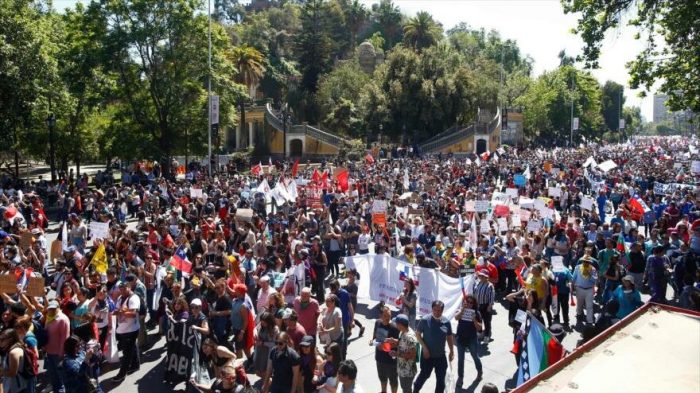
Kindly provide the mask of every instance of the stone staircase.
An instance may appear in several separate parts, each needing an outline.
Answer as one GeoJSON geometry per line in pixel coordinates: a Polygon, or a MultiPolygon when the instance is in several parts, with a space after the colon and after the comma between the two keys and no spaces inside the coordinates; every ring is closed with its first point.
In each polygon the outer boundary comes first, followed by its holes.
{"type": "MultiPolygon", "coordinates": [[[[288,136],[294,134],[303,134],[319,141],[335,147],[340,148],[347,140],[322,130],[321,130],[319,126],[314,126],[306,124],[296,125],[287,124],[287,132],[288,136]]],[[[271,104],[266,105],[265,121],[279,132],[284,132],[284,127],[281,120],[277,116],[273,110],[271,104]]]]}
{"type": "Polygon", "coordinates": [[[463,127],[454,126],[439,134],[430,138],[419,145],[423,153],[434,153],[460,142],[475,135],[492,134],[500,126],[501,118],[499,110],[494,117],[487,123],[476,123],[463,127]]]}

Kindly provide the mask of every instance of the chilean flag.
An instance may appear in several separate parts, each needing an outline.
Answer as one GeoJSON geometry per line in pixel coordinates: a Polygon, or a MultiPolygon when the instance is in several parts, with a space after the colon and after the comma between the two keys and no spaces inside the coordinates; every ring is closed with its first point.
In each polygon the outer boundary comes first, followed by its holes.
{"type": "Polygon", "coordinates": [[[402,263],[398,263],[400,264],[397,264],[397,269],[399,273],[399,278],[402,282],[408,279],[412,279],[416,287],[417,287],[419,283],[418,281],[418,277],[410,277],[414,275],[412,274],[411,273],[411,265],[406,264],[402,263]]]}
{"type": "Polygon", "coordinates": [[[192,269],[192,264],[188,259],[183,247],[184,246],[180,246],[175,253],[172,258],[171,265],[182,272],[187,274],[191,273],[192,269]]]}
{"type": "Polygon", "coordinates": [[[371,163],[369,164],[374,164],[375,162],[375,161],[371,153],[368,153],[365,158],[367,162],[371,163]]]}
{"type": "Polygon", "coordinates": [[[261,163],[260,163],[252,168],[251,167],[250,173],[256,176],[258,176],[262,170],[262,166],[261,163]]]}

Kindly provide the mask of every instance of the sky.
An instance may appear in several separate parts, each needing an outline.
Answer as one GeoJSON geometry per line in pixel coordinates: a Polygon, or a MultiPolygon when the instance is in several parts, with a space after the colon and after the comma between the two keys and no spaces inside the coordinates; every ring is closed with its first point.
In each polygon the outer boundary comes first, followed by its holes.
{"type": "MultiPolygon", "coordinates": [[[[554,70],[559,64],[558,54],[563,48],[569,56],[582,53],[583,42],[577,35],[569,33],[576,25],[578,15],[564,14],[559,0],[394,0],[394,4],[400,8],[403,13],[413,17],[418,11],[428,11],[447,30],[465,21],[471,28],[497,29],[503,38],[516,40],[523,54],[531,56],[534,60],[534,75],[538,77],[543,71],[554,70]]],[[[628,87],[629,76],[625,64],[634,59],[636,55],[643,47],[643,41],[634,40],[635,29],[623,27],[616,31],[609,31],[603,44],[601,57],[599,62],[600,68],[591,72],[603,85],[608,79],[628,87]]],[[[639,90],[630,90],[625,88],[626,106],[640,106],[645,120],[651,121],[653,113],[653,90],[643,99],[638,97],[639,90]]],[[[59,9],[75,6],[76,0],[54,0],[54,6],[59,9]]],[[[379,0],[361,0],[368,8],[379,0]]]]}

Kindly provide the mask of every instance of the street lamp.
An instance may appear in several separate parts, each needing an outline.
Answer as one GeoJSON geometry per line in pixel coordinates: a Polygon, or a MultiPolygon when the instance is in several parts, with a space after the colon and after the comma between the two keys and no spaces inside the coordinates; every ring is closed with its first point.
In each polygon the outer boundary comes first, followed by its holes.
{"type": "Polygon", "coordinates": [[[379,130],[378,141],[380,145],[381,143],[381,138],[383,127],[383,126],[381,123],[379,126],[379,130]]]}
{"type": "Polygon", "coordinates": [[[50,156],[51,178],[52,182],[56,181],[55,166],[55,158],[54,135],[54,130],[56,121],[55,116],[52,112],[46,119],[46,124],[49,129],[50,133],[49,137],[50,149],[50,156]]]}
{"type": "MultiPolygon", "coordinates": [[[[504,57],[505,48],[509,48],[512,46],[509,44],[501,44],[501,62],[500,66],[501,66],[499,90],[499,99],[500,111],[499,115],[502,120],[503,108],[503,87],[505,80],[504,57]]],[[[503,124],[501,124],[501,130],[499,133],[499,148],[502,144],[502,140],[503,124]]]]}

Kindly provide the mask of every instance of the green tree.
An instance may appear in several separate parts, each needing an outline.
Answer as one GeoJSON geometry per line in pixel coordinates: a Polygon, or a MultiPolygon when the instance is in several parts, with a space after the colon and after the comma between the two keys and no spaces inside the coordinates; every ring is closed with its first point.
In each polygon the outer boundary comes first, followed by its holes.
{"type": "Polygon", "coordinates": [[[326,23],[323,0],[308,0],[302,9],[301,16],[302,27],[295,36],[295,48],[301,72],[300,91],[300,98],[296,102],[305,102],[307,105],[296,105],[297,113],[302,118],[312,122],[318,119],[318,114],[313,104],[313,94],[317,91],[319,78],[330,69],[332,44],[326,23]]]}
{"type": "MultiPolygon", "coordinates": [[[[457,123],[465,124],[473,120],[478,108],[495,107],[480,100],[476,85],[477,78],[468,68],[459,66],[459,61],[449,57],[442,56],[439,47],[428,47],[421,53],[398,45],[390,53],[385,63],[376,70],[372,82],[362,90],[360,102],[360,112],[365,120],[368,129],[377,130],[381,124],[384,134],[395,137],[402,135],[405,127],[408,134],[421,138],[441,132],[457,123]]],[[[495,98],[496,92],[492,90],[490,96],[495,98]]]]}
{"type": "Polygon", "coordinates": [[[363,137],[359,132],[359,118],[357,105],[363,88],[369,83],[370,77],[362,71],[357,60],[353,59],[336,68],[321,78],[316,96],[321,117],[324,125],[334,132],[356,137],[363,137]]]}
{"type": "Polygon", "coordinates": [[[574,32],[580,35],[584,42],[583,57],[588,67],[597,68],[603,40],[610,29],[617,30],[622,26],[624,17],[631,16],[626,24],[639,31],[634,38],[646,40],[644,48],[628,66],[631,78],[630,87],[634,89],[643,87],[648,91],[656,81],[662,80],[660,90],[669,94],[669,108],[673,111],[689,109],[696,113],[700,112],[700,46],[700,36],[697,32],[697,28],[700,24],[699,6],[697,1],[629,0],[612,2],[581,0],[561,0],[565,13],[579,14],[578,24],[574,32]]]}
{"type": "Polygon", "coordinates": [[[618,131],[619,121],[621,115],[620,111],[624,104],[625,100],[623,92],[625,87],[613,81],[606,81],[602,88],[602,113],[607,129],[611,131],[618,131]]]}
{"type": "Polygon", "coordinates": [[[415,17],[410,18],[408,22],[404,27],[404,36],[403,40],[405,45],[419,51],[436,44],[441,40],[443,33],[442,28],[439,23],[436,22],[430,14],[424,11],[419,11],[415,17]]]}
{"type": "MultiPolygon", "coordinates": [[[[234,77],[234,81],[247,87],[251,93],[254,86],[259,82],[265,71],[263,64],[264,58],[262,54],[256,49],[245,44],[241,46],[236,47],[227,53],[227,57],[233,66],[236,72],[234,77]]],[[[250,94],[240,101],[241,125],[241,129],[245,131],[245,105],[249,98],[250,94]]]]}
{"type": "MultiPolygon", "coordinates": [[[[129,130],[136,128],[140,132],[132,137],[152,146],[147,157],[157,158],[168,171],[172,154],[182,151],[182,141],[186,140],[192,151],[201,154],[206,151],[207,129],[207,99],[205,87],[209,71],[207,64],[207,16],[195,14],[197,4],[186,0],[162,2],[157,0],[115,0],[100,4],[104,34],[98,38],[102,40],[105,49],[101,61],[119,80],[115,93],[117,98],[126,104],[118,106],[119,110],[129,110],[130,122],[139,127],[124,127],[129,130]]],[[[230,50],[230,43],[223,28],[216,24],[212,26],[212,78],[213,94],[220,95],[220,131],[235,124],[234,104],[245,94],[244,87],[234,82],[233,77],[237,71],[225,56],[230,50]]],[[[127,118],[122,113],[120,118],[127,118]]]]}
{"type": "Polygon", "coordinates": [[[567,55],[565,50],[563,49],[559,52],[558,57],[560,61],[560,67],[569,66],[573,66],[576,62],[576,61],[575,57],[569,56],[567,55]]]}
{"type": "Polygon", "coordinates": [[[384,49],[389,49],[393,48],[394,39],[397,33],[401,28],[401,24],[403,18],[399,7],[394,5],[391,0],[381,0],[377,7],[373,8],[376,20],[385,33],[383,35],[387,42],[387,47],[384,49]]]}
{"type": "Polygon", "coordinates": [[[368,17],[368,13],[364,5],[357,0],[353,0],[345,9],[345,20],[350,32],[350,48],[354,53],[357,43],[357,34],[359,30],[365,23],[368,17]]]}

